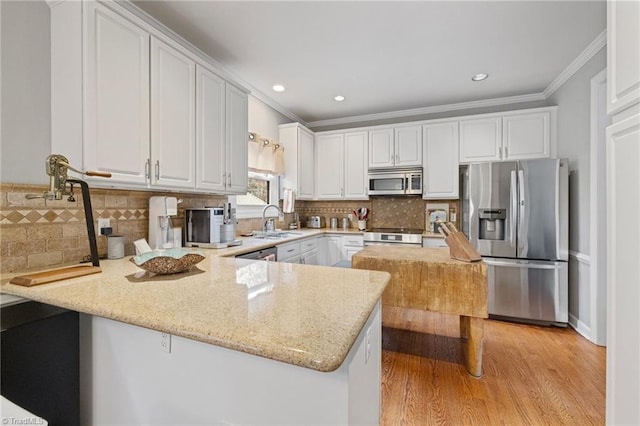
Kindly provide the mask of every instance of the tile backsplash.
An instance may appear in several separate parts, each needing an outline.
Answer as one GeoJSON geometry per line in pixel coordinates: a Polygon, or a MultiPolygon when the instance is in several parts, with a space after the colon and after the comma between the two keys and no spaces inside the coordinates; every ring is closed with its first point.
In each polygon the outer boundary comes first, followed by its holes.
{"type": "MultiPolygon", "coordinates": [[[[78,187],[74,202],[63,200],[47,201],[43,199],[26,200],[25,195],[29,193],[40,194],[47,190],[47,186],[9,184],[0,184],[0,272],[4,273],[37,268],[51,267],[78,262],[90,254],[82,198],[78,187]]],[[[125,255],[135,255],[133,241],[142,238],[148,238],[148,211],[149,197],[156,195],[176,196],[183,201],[179,205],[179,216],[174,220],[182,225],[185,208],[209,205],[221,205],[228,200],[226,196],[165,193],[143,191],[111,190],[91,188],[90,192],[94,219],[109,218],[115,235],[123,235],[125,239],[125,255]]],[[[97,236],[99,256],[106,255],[107,245],[105,236],[97,236]]]]}
{"type": "MultiPolygon", "coordinates": [[[[81,194],[78,187],[75,201],[34,199],[28,201],[24,196],[29,193],[40,194],[47,190],[47,185],[0,184],[0,272],[4,273],[72,264],[81,261],[90,254],[81,194]]],[[[220,195],[184,194],[90,188],[94,219],[109,218],[114,234],[125,236],[125,255],[135,255],[133,241],[142,238],[148,238],[148,206],[150,197],[160,195],[175,196],[182,200],[178,207],[178,215],[173,222],[174,226],[182,226],[184,222],[184,209],[192,207],[217,206],[227,202],[227,197],[220,195]]],[[[368,227],[399,227],[425,229],[425,201],[418,197],[373,197],[369,200],[355,201],[296,201],[296,210],[304,227],[309,216],[315,215],[324,216],[328,227],[331,217],[337,217],[341,227],[341,219],[360,207],[370,208],[368,227]]],[[[238,234],[261,228],[261,219],[240,219],[236,230],[238,234]]],[[[97,236],[98,254],[105,257],[107,250],[106,236],[97,236]]],[[[277,225],[285,229],[293,220],[294,214],[286,214],[285,223],[277,225]]],[[[443,201],[456,210],[458,201],[443,201]]],[[[357,229],[356,220],[350,222],[351,228],[357,229]]]]}

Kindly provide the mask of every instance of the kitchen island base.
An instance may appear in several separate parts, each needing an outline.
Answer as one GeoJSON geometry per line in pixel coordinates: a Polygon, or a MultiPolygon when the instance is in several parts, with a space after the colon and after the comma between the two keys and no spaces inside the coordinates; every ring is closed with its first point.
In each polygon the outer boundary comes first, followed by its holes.
{"type": "Polygon", "coordinates": [[[465,342],[465,366],[470,375],[477,377],[482,377],[482,364],[484,319],[488,317],[487,302],[487,292],[486,265],[482,262],[469,263],[451,259],[447,248],[424,248],[381,246],[367,246],[352,257],[353,268],[389,272],[392,277],[382,296],[382,304],[404,308],[418,309],[449,314],[460,315],[460,336],[465,342]]]}
{"type": "Polygon", "coordinates": [[[326,373],[176,336],[170,337],[170,352],[163,352],[161,332],[90,315],[81,315],[81,406],[82,424],[306,424],[378,424],[380,411],[381,347],[381,306],[379,301],[342,365],[335,371],[326,373]]]}

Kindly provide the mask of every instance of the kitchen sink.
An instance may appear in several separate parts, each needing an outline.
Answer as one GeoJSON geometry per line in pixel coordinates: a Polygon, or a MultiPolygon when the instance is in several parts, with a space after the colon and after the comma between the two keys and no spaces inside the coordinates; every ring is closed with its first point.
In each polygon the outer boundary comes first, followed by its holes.
{"type": "Polygon", "coordinates": [[[261,231],[253,231],[252,233],[254,238],[269,239],[281,239],[299,235],[303,235],[301,232],[283,231],[269,231],[265,232],[261,231]]]}

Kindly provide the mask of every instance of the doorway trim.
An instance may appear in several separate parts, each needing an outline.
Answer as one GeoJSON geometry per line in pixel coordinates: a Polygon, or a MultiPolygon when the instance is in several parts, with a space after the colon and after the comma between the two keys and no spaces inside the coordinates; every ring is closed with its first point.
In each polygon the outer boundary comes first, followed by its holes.
{"type": "Polygon", "coordinates": [[[606,182],[606,159],[606,142],[605,129],[610,121],[606,113],[606,92],[607,74],[606,68],[591,79],[590,146],[590,187],[591,191],[590,204],[590,284],[589,288],[590,300],[590,319],[591,341],[602,346],[606,346],[606,333],[607,303],[606,296],[607,292],[606,255],[606,182]],[[602,175],[603,179],[598,179],[602,175]]]}

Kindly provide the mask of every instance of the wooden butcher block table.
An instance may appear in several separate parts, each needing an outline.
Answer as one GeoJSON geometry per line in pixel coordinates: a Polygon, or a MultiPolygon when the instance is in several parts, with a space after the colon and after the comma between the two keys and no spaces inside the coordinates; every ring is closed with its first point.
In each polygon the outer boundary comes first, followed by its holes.
{"type": "Polygon", "coordinates": [[[482,262],[469,263],[451,259],[448,248],[435,248],[379,246],[367,246],[352,257],[352,268],[391,272],[391,279],[382,297],[382,304],[391,306],[426,310],[435,312],[460,315],[460,334],[462,339],[467,340],[466,367],[470,374],[477,377],[482,376],[483,329],[484,319],[488,317],[487,296],[486,265],[482,262]]]}

